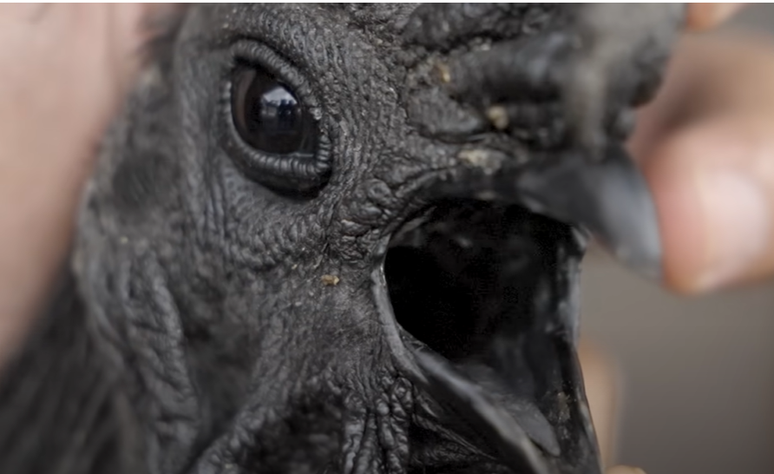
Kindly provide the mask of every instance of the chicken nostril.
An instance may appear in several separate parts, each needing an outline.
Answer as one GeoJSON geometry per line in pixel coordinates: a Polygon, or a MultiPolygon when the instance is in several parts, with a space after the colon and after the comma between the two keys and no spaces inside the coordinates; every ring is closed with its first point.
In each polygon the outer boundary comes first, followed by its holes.
{"type": "Polygon", "coordinates": [[[554,122],[561,121],[562,117],[562,107],[560,103],[556,102],[523,102],[519,103],[507,103],[490,106],[486,111],[486,115],[494,127],[500,130],[516,128],[533,129],[549,127],[554,122]]]}
{"type": "MultiPolygon", "coordinates": [[[[509,103],[492,105],[485,110],[484,114],[492,127],[500,132],[509,133],[524,143],[540,149],[552,149],[566,144],[568,137],[567,117],[563,116],[564,108],[560,101],[550,103],[509,103]]],[[[624,140],[629,136],[633,129],[635,122],[634,110],[627,108],[607,111],[603,125],[603,131],[613,139],[624,140]]]]}

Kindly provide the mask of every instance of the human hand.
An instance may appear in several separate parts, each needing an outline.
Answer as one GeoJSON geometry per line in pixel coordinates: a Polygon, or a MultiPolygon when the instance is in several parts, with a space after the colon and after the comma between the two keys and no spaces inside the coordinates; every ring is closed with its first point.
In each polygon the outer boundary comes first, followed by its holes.
{"type": "MultiPolygon", "coordinates": [[[[687,37],[678,48],[663,87],[653,103],[642,111],[638,127],[630,144],[633,155],[640,161],[653,192],[660,219],[664,252],[665,284],[682,293],[697,293],[745,283],[771,275],[774,270],[774,85],[774,42],[768,37],[734,36],[728,35],[687,37]]],[[[704,22],[703,27],[712,26],[713,22],[704,22]]]]}
{"type": "Polygon", "coordinates": [[[0,84],[0,234],[0,361],[12,351],[30,322],[66,253],[78,199],[96,153],[97,145],[111,116],[118,106],[139,64],[138,49],[145,37],[139,23],[150,7],[141,5],[9,4],[0,6],[0,68],[3,72],[0,84]]]}

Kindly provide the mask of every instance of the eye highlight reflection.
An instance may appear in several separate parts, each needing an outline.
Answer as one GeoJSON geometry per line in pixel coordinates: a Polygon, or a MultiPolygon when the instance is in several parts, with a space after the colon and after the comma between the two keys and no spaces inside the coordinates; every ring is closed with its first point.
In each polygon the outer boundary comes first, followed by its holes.
{"type": "Polygon", "coordinates": [[[287,154],[299,152],[313,154],[315,150],[316,133],[314,121],[306,109],[289,88],[264,71],[253,68],[243,68],[237,72],[234,84],[234,93],[232,97],[232,106],[233,118],[237,131],[245,142],[257,150],[274,154],[287,154]]]}

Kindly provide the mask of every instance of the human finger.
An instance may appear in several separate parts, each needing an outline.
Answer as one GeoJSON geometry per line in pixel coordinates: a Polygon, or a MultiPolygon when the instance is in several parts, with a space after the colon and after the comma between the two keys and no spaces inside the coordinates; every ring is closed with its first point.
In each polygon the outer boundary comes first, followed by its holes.
{"type": "Polygon", "coordinates": [[[745,5],[741,3],[692,3],[687,5],[686,18],[686,28],[690,31],[704,31],[715,27],[732,16],[745,5]]]}
{"type": "Polygon", "coordinates": [[[774,114],[753,116],[743,115],[718,117],[698,124],[678,133],[666,141],[642,166],[652,188],[660,219],[664,252],[664,267],[666,283],[676,290],[687,293],[697,293],[760,279],[774,272],[774,133],[774,114]]]}
{"type": "Polygon", "coordinates": [[[666,285],[683,293],[696,293],[764,277],[773,270],[763,247],[772,246],[766,239],[766,226],[752,216],[755,212],[766,214],[761,206],[767,206],[770,181],[769,133],[774,128],[774,49],[766,36],[689,37],[681,43],[667,74],[663,88],[652,103],[639,113],[638,125],[628,147],[644,170],[654,195],[660,218],[666,285]],[[763,205],[753,205],[751,195],[744,197],[720,191],[720,186],[732,186],[738,176],[748,177],[764,191],[763,205]],[[721,263],[723,251],[735,264],[721,263]],[[733,223],[727,240],[722,231],[733,223]],[[714,183],[715,177],[726,184],[714,183]]]}

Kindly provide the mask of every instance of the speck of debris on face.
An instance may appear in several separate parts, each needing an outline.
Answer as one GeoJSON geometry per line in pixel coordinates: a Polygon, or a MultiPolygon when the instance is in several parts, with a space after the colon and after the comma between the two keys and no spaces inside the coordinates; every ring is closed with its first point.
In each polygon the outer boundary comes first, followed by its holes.
{"type": "Polygon", "coordinates": [[[501,106],[491,106],[486,112],[486,116],[495,127],[499,130],[503,130],[507,128],[509,124],[509,121],[506,109],[501,106]]]}
{"type": "Polygon", "coordinates": [[[440,76],[441,81],[446,84],[450,83],[451,81],[451,73],[448,66],[442,63],[438,63],[437,66],[437,70],[440,76]]]}
{"type": "Polygon", "coordinates": [[[321,280],[324,285],[329,286],[336,286],[340,281],[339,277],[335,275],[326,275],[328,274],[321,276],[321,280]]]}

